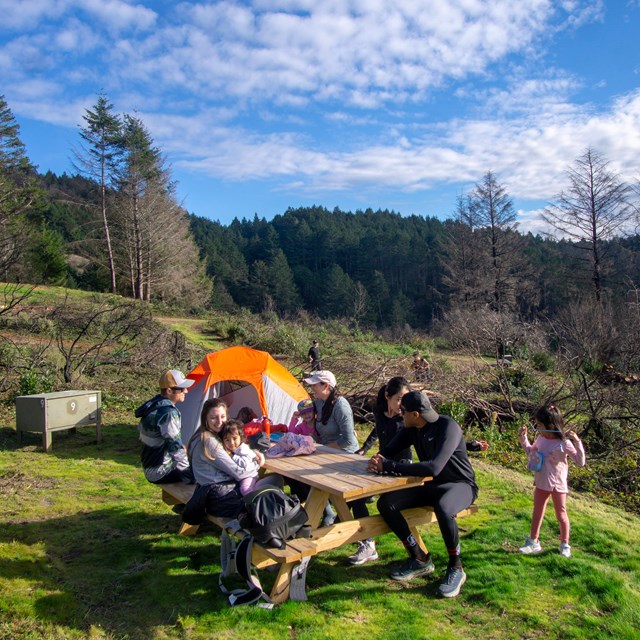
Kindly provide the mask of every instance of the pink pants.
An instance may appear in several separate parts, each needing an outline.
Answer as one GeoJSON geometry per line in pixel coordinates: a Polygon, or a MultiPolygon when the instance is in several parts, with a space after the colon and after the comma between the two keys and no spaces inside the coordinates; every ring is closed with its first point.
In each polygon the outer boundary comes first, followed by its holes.
{"type": "Polygon", "coordinates": [[[567,494],[554,491],[550,492],[535,487],[534,492],[534,504],[530,534],[531,540],[538,540],[541,527],[549,497],[551,497],[553,502],[555,513],[560,529],[560,536],[561,542],[569,542],[570,524],[566,509],[566,500],[567,494]]]}

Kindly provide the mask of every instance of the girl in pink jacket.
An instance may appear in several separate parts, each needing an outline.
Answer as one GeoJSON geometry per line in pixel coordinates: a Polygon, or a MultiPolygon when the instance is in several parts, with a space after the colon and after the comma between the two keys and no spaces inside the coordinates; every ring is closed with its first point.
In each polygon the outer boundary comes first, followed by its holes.
{"type": "Polygon", "coordinates": [[[574,431],[566,430],[561,412],[553,405],[539,407],[534,416],[534,424],[538,435],[533,444],[529,443],[527,426],[523,425],[519,432],[520,443],[529,457],[529,469],[535,471],[534,482],[534,504],[530,534],[525,540],[525,544],[518,550],[524,554],[532,554],[541,552],[542,548],[539,542],[539,535],[547,504],[551,496],[560,529],[561,542],[559,550],[564,557],[571,558],[571,548],[569,544],[570,524],[566,509],[566,499],[568,491],[568,457],[572,458],[578,466],[585,466],[585,453],[582,442],[574,431]]]}
{"type": "Polygon", "coordinates": [[[297,411],[294,412],[288,427],[288,432],[293,433],[310,436],[316,441],[318,441],[318,434],[315,427],[316,419],[316,411],[314,403],[311,399],[305,399],[298,402],[297,411]]]}

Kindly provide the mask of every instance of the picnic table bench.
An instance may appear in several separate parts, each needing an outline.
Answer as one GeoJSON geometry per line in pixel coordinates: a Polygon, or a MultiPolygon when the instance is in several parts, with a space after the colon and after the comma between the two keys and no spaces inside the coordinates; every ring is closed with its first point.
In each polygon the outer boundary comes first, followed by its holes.
{"type": "MultiPolygon", "coordinates": [[[[288,599],[306,600],[306,568],[310,558],[322,552],[381,535],[391,531],[381,515],[374,515],[354,520],[346,501],[419,485],[431,478],[379,475],[366,472],[368,458],[325,447],[318,447],[318,451],[312,455],[281,458],[268,458],[264,466],[267,470],[305,483],[312,486],[305,504],[312,537],[289,540],[284,549],[266,548],[255,542],[252,549],[252,564],[258,569],[278,564],[279,570],[270,597],[275,604],[288,599]],[[341,521],[326,527],[319,527],[326,500],[331,501],[341,521]]],[[[425,549],[417,527],[436,522],[435,512],[429,506],[402,510],[415,539],[425,549]]],[[[186,504],[195,489],[194,485],[178,484],[161,484],[164,503],[171,505],[186,504]]],[[[183,523],[179,531],[180,535],[195,535],[199,527],[183,523]]],[[[208,520],[223,529],[229,519],[207,516],[208,520]]],[[[473,505],[458,514],[457,518],[462,518],[477,512],[477,505],[473,505]]]]}

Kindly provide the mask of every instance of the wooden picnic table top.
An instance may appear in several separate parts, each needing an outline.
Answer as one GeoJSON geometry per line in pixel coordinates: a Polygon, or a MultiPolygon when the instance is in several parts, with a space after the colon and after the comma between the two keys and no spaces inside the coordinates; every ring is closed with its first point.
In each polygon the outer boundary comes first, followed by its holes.
{"type": "Polygon", "coordinates": [[[349,501],[359,498],[380,494],[414,485],[419,485],[432,478],[415,476],[397,476],[376,474],[367,471],[368,458],[355,454],[351,454],[331,447],[319,445],[314,454],[275,458],[266,457],[264,468],[271,472],[302,482],[342,500],[349,501]]]}

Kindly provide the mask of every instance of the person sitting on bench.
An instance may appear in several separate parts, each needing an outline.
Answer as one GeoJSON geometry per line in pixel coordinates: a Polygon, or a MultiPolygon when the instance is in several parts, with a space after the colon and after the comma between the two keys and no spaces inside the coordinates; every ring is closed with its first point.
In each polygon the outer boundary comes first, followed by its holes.
{"type": "Polygon", "coordinates": [[[381,496],[378,502],[378,509],[384,520],[403,543],[409,554],[408,560],[390,573],[392,579],[403,581],[432,573],[435,568],[430,554],[420,547],[402,513],[403,509],[425,506],[433,507],[449,556],[449,561],[445,576],[438,588],[441,595],[448,598],[457,596],[467,577],[461,565],[459,537],[456,515],[471,505],[477,497],[478,491],[473,470],[470,464],[461,428],[452,418],[438,414],[431,406],[428,396],[420,391],[412,391],[402,396],[400,410],[403,416],[404,429],[396,435],[390,443],[370,459],[368,469],[374,472],[429,477],[433,479],[417,487],[387,493],[381,496]],[[416,463],[400,462],[393,460],[395,454],[412,444],[420,461],[416,463]]]}

